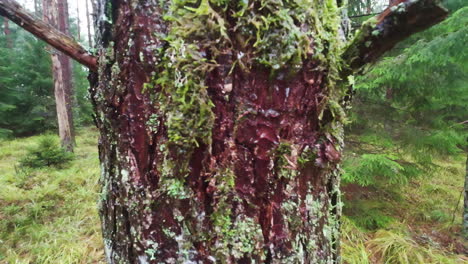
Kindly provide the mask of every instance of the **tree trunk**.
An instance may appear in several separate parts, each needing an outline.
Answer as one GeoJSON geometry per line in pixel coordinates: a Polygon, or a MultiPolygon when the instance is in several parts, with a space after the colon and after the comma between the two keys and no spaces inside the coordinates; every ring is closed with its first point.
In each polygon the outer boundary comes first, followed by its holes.
{"type": "MultiPolygon", "coordinates": [[[[74,133],[72,110],[72,70],[71,62],[68,56],[58,51],[51,52],[54,81],[54,91],[56,104],[59,133],[62,145],[65,149],[72,152],[75,144],[74,133]]],[[[55,27],[63,33],[69,36],[68,5],[66,0],[43,0],[43,12],[45,21],[55,27]]]]}
{"type": "Polygon", "coordinates": [[[100,68],[97,82],[92,92],[101,136],[99,147],[103,171],[101,212],[108,263],[338,263],[338,246],[340,206],[338,167],[342,145],[341,110],[337,101],[343,92],[336,84],[339,57],[335,57],[340,44],[337,27],[338,11],[333,1],[329,5],[300,6],[283,1],[284,7],[269,3],[265,9],[256,4],[246,8],[252,13],[238,19],[231,14],[238,9],[236,4],[223,6],[199,0],[200,8],[193,12],[183,7],[170,6],[182,13],[180,23],[162,20],[164,7],[159,7],[151,1],[120,1],[111,5],[109,1],[101,1],[99,7],[100,68]],[[315,27],[311,19],[292,14],[301,24],[271,25],[272,31],[255,32],[255,26],[246,22],[258,16],[273,16],[287,8],[299,13],[316,10],[315,27]],[[253,48],[255,33],[265,34],[265,47],[253,48]],[[162,41],[162,35],[175,37],[168,43],[162,41]],[[217,28],[216,23],[225,23],[226,31],[217,28]],[[208,7],[210,15],[197,15],[208,7]],[[302,39],[288,33],[296,29],[302,39]],[[304,41],[298,47],[293,41],[304,41]],[[319,32],[314,28],[323,28],[326,32],[319,32]],[[287,44],[282,36],[291,38],[287,44]],[[320,13],[327,13],[329,17],[321,17],[320,13]],[[290,58],[280,58],[290,52],[290,58]],[[312,48],[319,45],[326,50],[312,48]]]}
{"type": "Polygon", "coordinates": [[[90,49],[94,46],[92,45],[91,28],[91,22],[89,9],[89,5],[88,1],[90,0],[85,0],[86,6],[85,4],[86,10],[85,9],[86,13],[87,28],[88,38],[88,44],[90,49]]]}
{"type": "Polygon", "coordinates": [[[340,53],[344,38],[339,35],[340,16],[336,1],[232,1],[202,0],[183,3],[179,1],[120,1],[100,0],[97,9],[97,46],[99,57],[99,70],[90,77],[92,84],[91,92],[100,136],[99,146],[102,169],[102,197],[100,208],[107,263],[339,263],[339,218],[341,214],[339,166],[343,144],[342,125],[344,116],[341,103],[351,79],[348,75],[377,58],[403,38],[443,19],[447,12],[432,1],[407,1],[394,11],[389,9],[371,24],[354,41],[355,48],[348,49],[343,56],[352,68],[345,67],[340,53]],[[420,15],[419,9],[429,16],[420,15]]]}
{"type": "Polygon", "coordinates": [[[40,11],[39,11],[40,9],[39,2],[38,0],[34,0],[34,13],[37,17],[38,16],[40,15],[40,11]]]}
{"type": "MultiPolygon", "coordinates": [[[[339,163],[343,144],[342,125],[344,116],[341,104],[353,79],[350,75],[376,59],[400,40],[442,20],[448,13],[434,0],[402,1],[365,24],[345,50],[341,50],[345,34],[339,34],[340,11],[334,0],[274,1],[247,1],[201,0],[195,1],[101,0],[96,5],[97,50],[99,57],[99,69],[95,71],[95,58],[76,56],[81,47],[69,53],[90,68],[91,93],[96,115],[95,121],[100,131],[99,151],[102,169],[102,190],[100,208],[107,261],[114,263],[339,263],[339,219],[341,212],[339,188],[339,163]]],[[[0,4],[0,13],[28,29],[44,29],[48,27],[30,19],[13,0],[2,0],[0,4]]],[[[66,38],[45,38],[42,30],[29,30],[59,47],[70,45],[66,38]]]]}
{"type": "Polygon", "coordinates": [[[5,36],[11,35],[10,34],[11,32],[9,28],[9,24],[8,19],[4,18],[3,21],[3,32],[5,36]]]}
{"type": "Polygon", "coordinates": [[[76,5],[77,17],[77,40],[80,41],[81,41],[81,32],[80,25],[81,27],[80,22],[80,14],[78,1],[76,5]]]}
{"type": "Polygon", "coordinates": [[[466,151],[467,156],[466,165],[465,179],[464,190],[464,203],[463,222],[463,234],[468,240],[468,148],[467,146],[466,151]]]}
{"type": "Polygon", "coordinates": [[[3,32],[5,36],[8,49],[9,48],[13,48],[13,45],[10,34],[11,34],[11,31],[9,25],[9,20],[6,18],[4,18],[3,21],[3,32]]]}

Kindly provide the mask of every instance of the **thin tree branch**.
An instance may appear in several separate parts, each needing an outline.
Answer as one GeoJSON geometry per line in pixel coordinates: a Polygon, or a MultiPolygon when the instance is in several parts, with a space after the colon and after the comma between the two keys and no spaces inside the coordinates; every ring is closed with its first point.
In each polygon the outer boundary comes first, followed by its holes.
{"type": "Polygon", "coordinates": [[[370,13],[362,14],[351,16],[348,17],[350,18],[357,18],[361,17],[372,16],[378,15],[381,13],[379,12],[377,13],[370,13]]]}
{"type": "Polygon", "coordinates": [[[352,71],[359,71],[364,65],[374,62],[384,53],[390,49],[399,42],[413,34],[428,28],[431,26],[440,22],[447,16],[448,11],[439,4],[437,0],[400,0],[377,16],[365,22],[350,43],[344,53],[344,58],[348,64],[352,71]]]}
{"type": "Polygon", "coordinates": [[[87,67],[93,71],[97,71],[97,59],[73,39],[46,23],[30,14],[15,1],[11,0],[0,0],[0,15],[8,18],[12,21],[58,50],[69,56],[73,59],[87,67]]]}

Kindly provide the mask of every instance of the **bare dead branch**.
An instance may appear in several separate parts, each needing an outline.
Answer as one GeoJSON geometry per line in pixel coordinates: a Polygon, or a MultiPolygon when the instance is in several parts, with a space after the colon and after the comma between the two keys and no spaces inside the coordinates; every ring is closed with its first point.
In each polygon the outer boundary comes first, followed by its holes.
{"type": "Polygon", "coordinates": [[[364,23],[348,46],[344,53],[344,58],[352,71],[359,71],[364,65],[374,62],[384,53],[390,49],[399,42],[413,34],[428,28],[431,26],[440,22],[447,16],[448,11],[439,4],[437,0],[400,0],[385,10],[380,14],[364,23]]]}
{"type": "Polygon", "coordinates": [[[15,1],[11,0],[0,0],[0,15],[8,18],[12,21],[58,50],[69,56],[73,59],[87,67],[93,71],[97,71],[97,58],[84,49],[80,44],[70,37],[61,32],[50,25],[30,14],[19,4],[15,1]]]}

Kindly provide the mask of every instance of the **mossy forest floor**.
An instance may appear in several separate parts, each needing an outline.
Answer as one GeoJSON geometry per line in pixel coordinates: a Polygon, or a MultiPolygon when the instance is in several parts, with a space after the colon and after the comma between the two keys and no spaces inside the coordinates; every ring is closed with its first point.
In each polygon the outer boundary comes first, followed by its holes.
{"type": "MultiPolygon", "coordinates": [[[[0,142],[0,264],[41,264],[104,263],[104,255],[97,212],[99,167],[97,151],[97,131],[89,128],[79,130],[77,140],[76,157],[67,168],[26,169],[18,167],[18,162],[25,154],[28,148],[36,144],[40,136],[10,140],[0,142]]],[[[464,160],[460,159],[439,160],[441,168],[435,175],[414,180],[408,184],[400,187],[365,188],[352,185],[344,186],[343,190],[345,201],[343,224],[342,254],[345,263],[354,264],[377,263],[401,264],[426,263],[468,263],[466,240],[461,237],[461,216],[462,200],[461,193],[464,177],[464,160]]]]}

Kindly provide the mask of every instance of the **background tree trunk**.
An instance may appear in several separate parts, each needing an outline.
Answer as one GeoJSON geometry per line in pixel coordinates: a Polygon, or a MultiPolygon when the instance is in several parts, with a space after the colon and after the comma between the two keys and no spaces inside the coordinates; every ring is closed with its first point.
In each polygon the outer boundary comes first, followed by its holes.
{"type": "MultiPolygon", "coordinates": [[[[73,151],[73,147],[75,143],[72,110],[73,99],[72,84],[72,66],[69,57],[58,51],[54,50],[51,54],[54,79],[54,92],[55,96],[59,131],[62,145],[67,151],[73,151]]],[[[43,0],[43,10],[44,20],[65,34],[69,36],[68,5],[66,0],[43,0]]]]}
{"type": "Polygon", "coordinates": [[[468,147],[464,150],[466,150],[467,157],[466,164],[465,180],[464,189],[464,203],[463,222],[463,234],[468,240],[468,147]]]}
{"type": "Polygon", "coordinates": [[[40,11],[41,7],[40,8],[39,0],[34,0],[34,13],[37,17],[38,16],[40,15],[40,11]]]}
{"type": "Polygon", "coordinates": [[[9,25],[9,20],[6,18],[4,18],[3,21],[3,32],[6,38],[6,41],[7,45],[9,48],[13,48],[13,44],[10,36],[11,32],[9,25]]]}
{"type": "Polygon", "coordinates": [[[91,32],[91,18],[89,9],[89,5],[88,1],[90,0],[85,0],[86,5],[86,15],[88,39],[88,43],[90,50],[93,46],[91,32]]]}
{"type": "Polygon", "coordinates": [[[77,16],[77,39],[79,43],[81,40],[81,32],[80,25],[81,27],[80,22],[80,16],[79,5],[78,2],[76,6],[77,16]]]}

